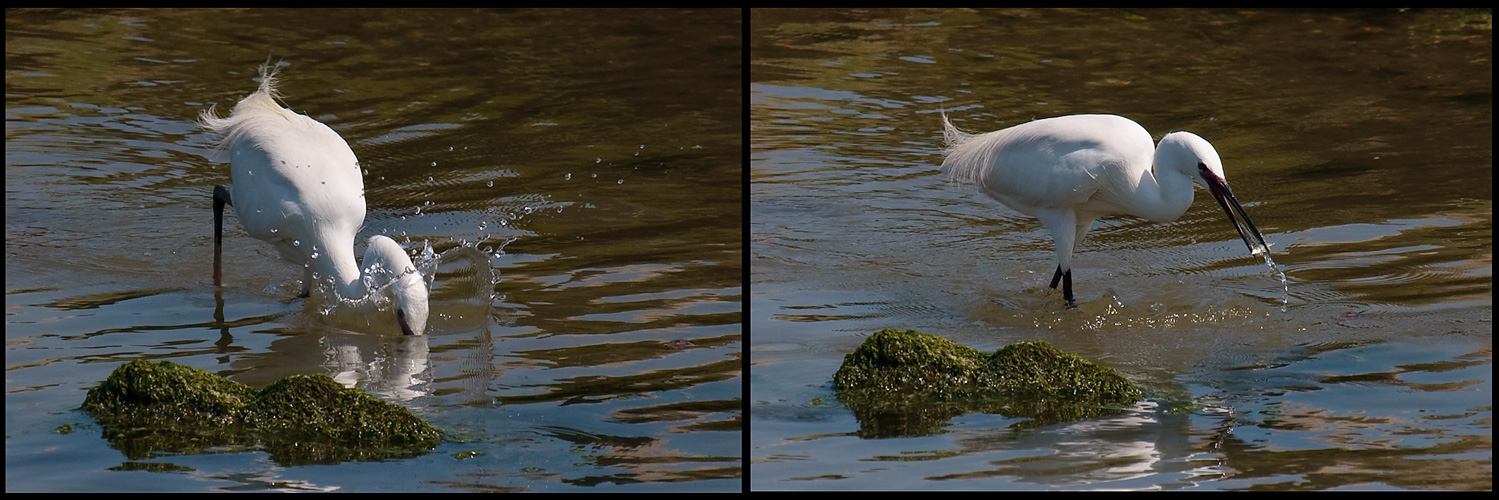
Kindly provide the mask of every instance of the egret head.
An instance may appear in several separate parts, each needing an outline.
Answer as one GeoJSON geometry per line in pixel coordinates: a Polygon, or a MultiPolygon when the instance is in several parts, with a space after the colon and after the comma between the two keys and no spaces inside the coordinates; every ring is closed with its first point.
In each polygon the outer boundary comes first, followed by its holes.
{"type": "Polygon", "coordinates": [[[1174,132],[1163,137],[1158,147],[1156,156],[1157,168],[1167,168],[1180,171],[1194,177],[1208,190],[1223,209],[1253,255],[1268,252],[1268,244],[1235,197],[1227,182],[1219,156],[1216,151],[1206,140],[1189,132],[1174,132]]]}
{"type": "Polygon", "coordinates": [[[428,295],[428,289],[425,281],[420,274],[413,268],[402,274],[393,285],[393,293],[396,297],[397,319],[404,335],[421,335],[425,333],[429,310],[428,295]]]}
{"type": "Polygon", "coordinates": [[[371,290],[383,289],[387,284],[394,299],[397,320],[404,335],[421,335],[425,332],[429,314],[428,289],[426,281],[400,245],[390,238],[382,235],[375,235],[370,238],[363,265],[370,280],[371,290]]]}
{"type": "MultiPolygon", "coordinates": [[[[1162,138],[1156,150],[1155,164],[1157,169],[1164,168],[1175,170],[1194,178],[1200,177],[1199,165],[1214,174],[1220,183],[1226,183],[1221,160],[1215,149],[1209,142],[1195,134],[1188,132],[1173,132],[1162,138]]],[[[1205,178],[1198,178],[1203,186],[1211,191],[1213,182],[1205,178]]]]}

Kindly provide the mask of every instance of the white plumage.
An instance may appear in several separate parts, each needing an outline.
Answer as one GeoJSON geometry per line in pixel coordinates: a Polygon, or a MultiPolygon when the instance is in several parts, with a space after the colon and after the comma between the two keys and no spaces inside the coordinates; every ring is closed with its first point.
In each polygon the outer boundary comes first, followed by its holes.
{"type": "Polygon", "coordinates": [[[427,284],[403,249],[392,239],[379,235],[370,237],[362,271],[354,259],[353,242],[366,214],[361,168],[352,150],[336,132],[318,121],[280,106],[276,101],[276,70],[262,65],[260,88],[237,104],[228,118],[218,118],[211,107],[200,116],[201,125],[218,136],[230,159],[232,187],[215,186],[215,285],[220,284],[221,206],[230,204],[249,235],[272,244],[284,259],[304,266],[303,295],[307,295],[314,280],[330,279],[340,297],[353,300],[393,283],[398,322],[407,335],[424,333],[428,312],[427,284]]]}
{"type": "Polygon", "coordinates": [[[975,185],[985,194],[1017,211],[1037,218],[1055,239],[1058,265],[1050,287],[1063,280],[1064,297],[1069,306],[1075,304],[1071,283],[1072,255],[1096,219],[1111,214],[1130,214],[1158,222],[1169,222],[1181,216],[1192,203],[1194,179],[1208,189],[1229,216],[1253,254],[1269,250],[1263,238],[1229,190],[1217,152],[1205,139],[1187,132],[1169,133],[1155,146],[1145,129],[1129,119],[1112,115],[1074,115],[1043,119],[984,134],[968,134],[956,128],[944,113],[945,158],[941,170],[952,180],[975,185]]]}

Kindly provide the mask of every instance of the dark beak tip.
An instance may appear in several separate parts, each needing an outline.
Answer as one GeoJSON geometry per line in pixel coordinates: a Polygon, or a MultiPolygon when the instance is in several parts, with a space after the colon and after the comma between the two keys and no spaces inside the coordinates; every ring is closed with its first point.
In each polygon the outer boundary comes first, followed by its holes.
{"type": "Polygon", "coordinates": [[[405,311],[397,310],[397,317],[398,323],[404,336],[414,336],[415,334],[407,322],[404,312],[405,311]]]}

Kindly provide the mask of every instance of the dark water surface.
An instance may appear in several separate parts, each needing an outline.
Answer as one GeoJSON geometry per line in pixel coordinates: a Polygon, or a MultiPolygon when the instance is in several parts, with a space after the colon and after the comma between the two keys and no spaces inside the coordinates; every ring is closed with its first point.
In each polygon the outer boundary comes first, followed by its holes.
{"type": "Polygon", "coordinates": [[[7,491],[740,491],[742,483],[743,109],[741,11],[590,11],[8,11],[6,38],[6,487],[7,491]],[[410,250],[433,249],[417,260],[436,272],[429,335],[404,339],[370,316],[296,298],[301,272],[226,217],[225,284],[220,294],[211,285],[211,187],[230,181],[227,164],[211,162],[209,137],[193,123],[200,111],[218,103],[220,115],[257,85],[254,69],[269,57],[281,66],[281,90],[289,107],[328,124],[348,141],[364,168],[368,215],[356,252],[370,234],[390,234],[410,250]],[[170,359],[259,387],[290,373],[324,373],[410,407],[449,435],[431,454],[405,461],[284,467],[260,451],[130,458],[107,446],[94,422],[77,410],[86,391],[127,360],[170,359]]]}
{"type": "Polygon", "coordinates": [[[1491,489],[1492,347],[1492,40],[1489,14],[1458,11],[1267,12],[1240,10],[920,10],[754,10],[750,14],[751,480],[752,489],[1491,489]],[[1289,286],[1250,256],[1218,206],[1201,189],[1189,212],[1168,225],[1115,216],[1098,221],[1073,260],[1079,307],[1070,311],[1047,285],[1056,263],[1050,235],[1034,220],[940,175],[943,110],[968,132],[988,132],[1041,117],[1110,112],[1132,118],[1158,138],[1169,131],[1190,130],[1215,145],[1236,194],[1267,239],[1289,286]],[[934,435],[857,437],[863,426],[833,395],[830,375],[865,336],[883,327],[916,328],[988,351],[1018,340],[1044,340],[1122,371],[1150,388],[1152,397],[1120,416],[1017,431],[1014,419],[984,414],[960,415],[934,435]]]}

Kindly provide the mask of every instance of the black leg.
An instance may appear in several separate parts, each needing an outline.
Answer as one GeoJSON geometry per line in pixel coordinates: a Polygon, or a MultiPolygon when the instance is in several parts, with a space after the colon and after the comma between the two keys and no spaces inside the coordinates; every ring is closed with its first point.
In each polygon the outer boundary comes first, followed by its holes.
{"type": "Polygon", "coordinates": [[[1064,275],[1064,284],[1063,288],[1064,296],[1068,308],[1075,308],[1076,306],[1074,299],[1072,283],[1072,274],[1070,268],[1064,275]]]}
{"type": "Polygon", "coordinates": [[[304,267],[304,276],[302,280],[303,288],[301,293],[296,297],[301,298],[306,298],[310,297],[310,288],[313,281],[313,273],[311,267],[304,267]]]}
{"type": "Polygon", "coordinates": [[[1063,273],[1059,264],[1055,272],[1051,282],[1050,287],[1054,289],[1058,287],[1059,282],[1063,284],[1062,288],[1068,308],[1076,308],[1072,287],[1072,274],[1070,268],[1067,272],[1063,273]]]}
{"type": "Polygon", "coordinates": [[[221,286],[221,264],[222,212],[225,205],[232,205],[229,191],[223,186],[215,185],[213,193],[214,225],[215,232],[214,237],[214,258],[213,277],[215,286],[221,286]]]}

